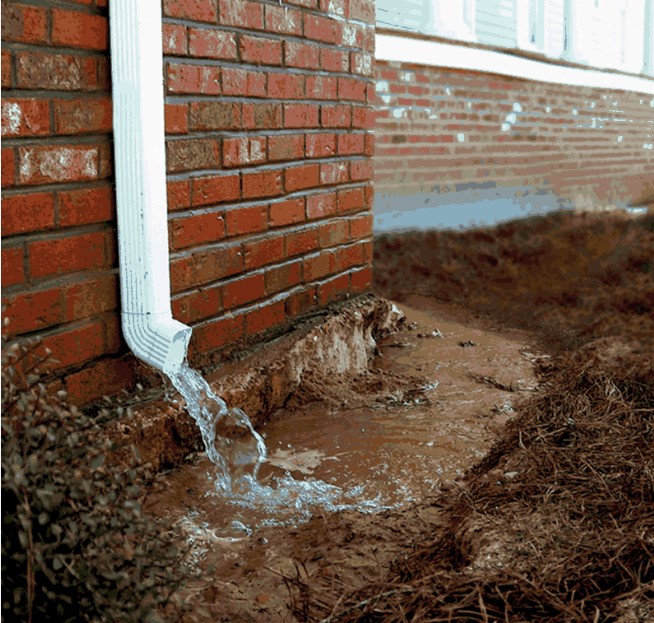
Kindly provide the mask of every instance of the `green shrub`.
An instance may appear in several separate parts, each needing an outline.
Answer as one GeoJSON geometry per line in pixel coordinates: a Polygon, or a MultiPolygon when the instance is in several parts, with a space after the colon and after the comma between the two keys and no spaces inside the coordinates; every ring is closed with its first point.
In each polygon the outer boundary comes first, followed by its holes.
{"type": "Polygon", "coordinates": [[[64,391],[52,396],[34,372],[36,347],[12,348],[2,359],[2,619],[8,621],[157,621],[163,611],[178,612],[172,598],[181,579],[182,567],[171,529],[142,514],[143,486],[149,475],[145,466],[115,464],[107,460],[110,447],[97,421],[67,404],[64,391]]]}

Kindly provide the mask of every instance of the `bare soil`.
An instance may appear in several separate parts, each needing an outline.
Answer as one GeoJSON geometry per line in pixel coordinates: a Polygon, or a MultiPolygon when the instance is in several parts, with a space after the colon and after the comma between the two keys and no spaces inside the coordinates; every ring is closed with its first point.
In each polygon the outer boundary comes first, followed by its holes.
{"type": "Polygon", "coordinates": [[[185,621],[324,621],[578,621],[636,623],[654,619],[654,219],[565,213],[504,224],[492,229],[463,232],[429,232],[384,236],[375,244],[375,285],[377,293],[397,301],[408,317],[403,330],[384,341],[371,369],[355,379],[315,376],[263,428],[270,451],[295,475],[311,475],[345,487],[362,480],[397,504],[393,509],[375,514],[318,512],[305,524],[256,529],[250,537],[231,541],[217,537],[211,526],[225,520],[207,492],[206,464],[200,454],[159,480],[151,497],[150,511],[175,518],[189,541],[189,566],[203,572],[182,589],[189,608],[185,621]]]}

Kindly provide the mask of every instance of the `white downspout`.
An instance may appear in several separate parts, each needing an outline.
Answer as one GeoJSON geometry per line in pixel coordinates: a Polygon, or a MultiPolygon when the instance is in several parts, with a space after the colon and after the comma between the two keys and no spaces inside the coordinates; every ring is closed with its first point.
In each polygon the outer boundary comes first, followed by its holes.
{"type": "Polygon", "coordinates": [[[112,0],[109,4],[113,103],[114,152],[123,333],[128,344],[137,357],[166,373],[174,372],[185,359],[192,329],[173,319],[171,311],[165,163],[161,0],[112,0]]]}

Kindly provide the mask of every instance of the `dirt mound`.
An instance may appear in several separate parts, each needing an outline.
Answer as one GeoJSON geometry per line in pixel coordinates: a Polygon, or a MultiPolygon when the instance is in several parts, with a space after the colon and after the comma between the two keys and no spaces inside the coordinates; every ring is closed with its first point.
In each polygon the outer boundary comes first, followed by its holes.
{"type": "Polygon", "coordinates": [[[418,283],[417,290],[487,314],[502,324],[527,325],[558,354],[541,364],[541,389],[524,402],[489,454],[432,504],[443,512],[443,526],[417,540],[412,555],[395,562],[385,579],[350,595],[336,584],[313,596],[306,585],[296,613],[298,620],[332,622],[536,621],[637,623],[654,620],[654,280],[654,220],[560,214],[481,231],[461,233],[421,233],[385,237],[378,242],[376,282],[384,295],[399,298],[416,291],[405,284],[418,283]]]}
{"type": "Polygon", "coordinates": [[[556,213],[546,216],[506,223],[493,228],[459,232],[433,231],[386,235],[375,241],[375,286],[381,294],[395,300],[402,300],[407,294],[418,293],[460,305],[498,320],[505,325],[537,330],[540,341],[551,348],[575,346],[594,337],[616,335],[639,339],[654,335],[654,316],[650,313],[654,305],[654,215],[636,218],[617,214],[556,213]]]}

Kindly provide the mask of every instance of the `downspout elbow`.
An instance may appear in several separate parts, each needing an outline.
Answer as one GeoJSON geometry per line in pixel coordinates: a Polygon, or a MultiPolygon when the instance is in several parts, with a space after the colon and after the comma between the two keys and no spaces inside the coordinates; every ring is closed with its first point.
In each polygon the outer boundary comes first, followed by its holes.
{"type": "Polygon", "coordinates": [[[172,317],[170,298],[170,277],[168,243],[165,156],[161,1],[157,0],[113,0],[110,4],[110,21],[114,133],[114,151],[123,334],[130,348],[137,357],[167,374],[173,373],[184,362],[192,330],[172,317]]]}

